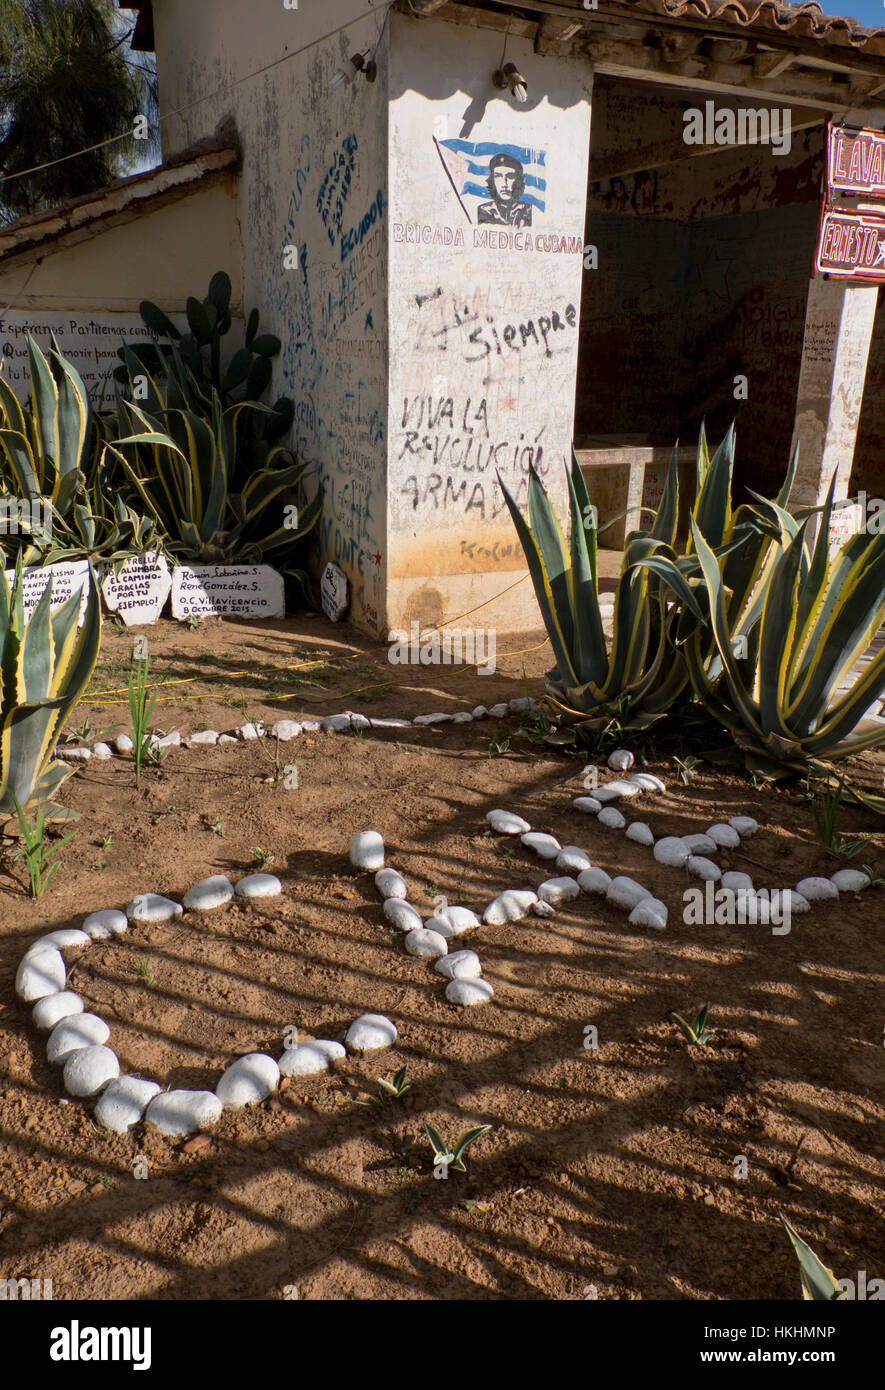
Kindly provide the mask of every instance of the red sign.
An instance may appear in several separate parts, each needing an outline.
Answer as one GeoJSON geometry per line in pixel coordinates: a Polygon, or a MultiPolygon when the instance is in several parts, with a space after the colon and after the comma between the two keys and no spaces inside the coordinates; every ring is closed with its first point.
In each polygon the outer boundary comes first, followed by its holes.
{"type": "Polygon", "coordinates": [[[882,216],[826,208],[822,216],[815,265],[816,271],[836,278],[885,284],[885,208],[882,216]]]}
{"type": "Polygon", "coordinates": [[[881,131],[870,129],[852,130],[839,128],[831,125],[829,129],[828,152],[828,184],[831,191],[885,198],[885,134],[881,131]]]}

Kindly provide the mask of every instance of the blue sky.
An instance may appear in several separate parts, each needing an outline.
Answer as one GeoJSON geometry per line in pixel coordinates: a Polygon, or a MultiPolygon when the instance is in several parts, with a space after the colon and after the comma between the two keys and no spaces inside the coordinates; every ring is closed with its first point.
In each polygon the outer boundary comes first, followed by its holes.
{"type": "Polygon", "coordinates": [[[825,14],[854,18],[865,26],[885,29],[885,4],[880,0],[817,0],[825,14]]]}

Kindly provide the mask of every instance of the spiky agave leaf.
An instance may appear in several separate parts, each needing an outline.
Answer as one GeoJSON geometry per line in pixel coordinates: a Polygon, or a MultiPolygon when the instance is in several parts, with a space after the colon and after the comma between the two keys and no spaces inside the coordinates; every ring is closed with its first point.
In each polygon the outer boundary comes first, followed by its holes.
{"type": "Polygon", "coordinates": [[[837,1301],[846,1298],[832,1271],[824,1265],[781,1212],[777,1214],[788,1235],[799,1262],[803,1299],[807,1301],[837,1301]]]}

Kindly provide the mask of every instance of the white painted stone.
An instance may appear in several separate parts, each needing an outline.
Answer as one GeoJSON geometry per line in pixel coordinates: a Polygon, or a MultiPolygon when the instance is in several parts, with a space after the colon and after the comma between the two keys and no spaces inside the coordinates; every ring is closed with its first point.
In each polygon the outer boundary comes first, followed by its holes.
{"type": "Polygon", "coordinates": [[[419,957],[435,959],[447,953],[448,949],[446,938],[432,929],[422,927],[409,930],[404,939],[404,947],[409,954],[419,957]]]}
{"type": "Polygon", "coordinates": [[[92,757],[92,750],[88,747],[68,747],[64,745],[59,745],[56,750],[57,754],[71,761],[77,761],[84,762],[89,761],[92,757]]]}
{"type": "Polygon", "coordinates": [[[664,792],[666,789],[666,785],[658,776],[644,772],[633,774],[629,781],[641,791],[653,791],[664,792]]]}
{"type": "Polygon", "coordinates": [[[494,993],[493,987],[486,981],[482,979],[473,979],[455,978],[448,983],[445,990],[445,994],[448,1001],[453,1004],[464,1007],[469,1007],[487,1002],[493,997],[494,993]]]}
{"type": "Polygon", "coordinates": [[[163,735],[156,740],[156,747],[161,750],[167,750],[171,748],[181,746],[182,740],[181,735],[179,731],[172,731],[171,733],[163,735]]]}
{"type": "Polygon", "coordinates": [[[272,736],[283,742],[287,742],[296,737],[301,733],[301,724],[294,720],[290,719],[282,719],[276,721],[271,727],[270,732],[272,736]]]}
{"type": "Polygon", "coordinates": [[[63,1065],[70,1054],[84,1047],[105,1043],[110,1035],[110,1030],[106,1022],[95,1014],[83,1012],[60,1020],[51,1032],[47,1044],[47,1060],[53,1065],[63,1065]]]}
{"type": "Polygon", "coordinates": [[[610,753],[607,759],[607,765],[612,771],[623,772],[629,771],[634,766],[634,756],[631,751],[624,749],[618,749],[610,753]]]}
{"type": "MultiPolygon", "coordinates": [[[[285,1050],[279,1062],[279,1069],[281,1076],[292,1076],[309,1075],[328,1071],[331,1059],[329,1053],[312,1041],[305,1041],[285,1050]]],[[[341,1047],[341,1055],[346,1055],[345,1048],[341,1047]]]]}
{"type": "Polygon", "coordinates": [[[684,844],[688,847],[691,854],[708,854],[715,853],[719,847],[713,839],[708,835],[700,833],[693,833],[682,837],[684,844]]]}
{"type": "Polygon", "coordinates": [[[118,754],[123,754],[132,753],[134,746],[132,738],[126,734],[120,734],[115,738],[114,743],[115,748],[118,754]]]}
{"type": "Polygon", "coordinates": [[[868,874],[859,870],[847,868],[843,868],[836,871],[831,877],[831,881],[840,892],[859,892],[869,887],[870,879],[868,874]]]}
{"type": "Polygon", "coordinates": [[[24,1002],[34,1002],[63,990],[66,982],[66,965],[58,949],[48,949],[37,954],[27,957],[20,962],[16,975],[15,987],[18,997],[24,1002]]]}
{"type": "Polygon", "coordinates": [[[63,990],[44,997],[37,1001],[32,1012],[32,1018],[35,1025],[40,1031],[50,1032],[63,1020],[83,1013],[85,1004],[79,995],[71,991],[63,990]]]}
{"type": "Polygon", "coordinates": [[[488,925],[499,925],[520,920],[526,916],[538,899],[536,893],[530,890],[508,889],[492,901],[483,914],[483,922],[488,925]]]}
{"type": "Polygon", "coordinates": [[[322,730],[327,733],[334,733],[343,732],[351,727],[351,716],[343,712],[329,715],[323,718],[321,722],[322,730]]]}
{"type": "Polygon", "coordinates": [[[708,827],[706,834],[721,848],[733,849],[738,847],[740,843],[740,837],[736,829],[729,824],[717,823],[708,827]]]}
{"type": "Polygon", "coordinates": [[[218,743],[219,735],[217,731],[211,729],[193,732],[184,739],[186,748],[204,746],[214,746],[218,743]]]}
{"type": "Polygon", "coordinates": [[[109,1047],[102,1045],[90,1045],[79,1049],[70,1054],[64,1064],[63,1077],[64,1086],[70,1095],[81,1097],[95,1095],[109,1082],[116,1079],[120,1072],[119,1062],[114,1052],[109,1047]]]}
{"type": "Polygon", "coordinates": [[[235,734],[225,733],[220,733],[217,742],[218,746],[225,745],[237,744],[239,741],[235,734]]]}
{"type": "Polygon", "coordinates": [[[553,906],[576,899],[580,894],[581,890],[577,881],[568,875],[547,880],[540,885],[537,891],[539,900],[553,906]]]}
{"type": "Polygon", "coordinates": [[[596,798],[591,796],[580,796],[573,799],[572,805],[574,809],[586,814],[597,814],[602,808],[603,803],[596,798]]]}
{"type": "Polygon", "coordinates": [[[729,819],[728,824],[743,838],[749,837],[757,831],[759,827],[757,821],[751,817],[747,816],[736,816],[729,819]]]}
{"type": "Polygon", "coordinates": [[[71,928],[59,928],[41,937],[30,946],[25,953],[25,959],[48,949],[55,949],[62,951],[77,947],[83,948],[91,945],[91,937],[85,932],[79,929],[71,928]]]}
{"type": "Polygon", "coordinates": [[[94,1116],[97,1123],[113,1133],[122,1134],[127,1132],[142,1120],[148,1104],[162,1090],[157,1083],[125,1074],[110,1082],[103,1091],[95,1107],[94,1116]]]}
{"type": "Polygon", "coordinates": [[[580,847],[568,845],[563,847],[556,860],[556,867],[564,872],[576,874],[583,870],[591,867],[591,862],[588,856],[580,847]]]}
{"type": "Polygon", "coordinates": [[[617,876],[611,880],[606,892],[606,900],[614,906],[628,912],[638,905],[643,899],[652,897],[651,891],[645,888],[635,880],[627,876],[617,876]]]}
{"type": "Polygon", "coordinates": [[[551,903],[539,899],[532,907],[532,915],[542,918],[548,918],[555,915],[555,909],[551,903]]]}
{"type": "Polygon", "coordinates": [[[189,910],[201,912],[214,910],[231,901],[234,896],[234,887],[228,878],[220,873],[203,879],[188,890],[183,899],[183,906],[189,910]]]}
{"type": "Polygon", "coordinates": [[[109,745],[103,741],[99,741],[92,745],[93,758],[97,760],[110,760],[113,756],[113,751],[109,745]]]}
{"type": "Polygon", "coordinates": [[[259,721],[258,723],[250,722],[245,723],[236,727],[234,731],[237,738],[241,741],[253,741],[259,738],[265,732],[263,724],[259,721]]]}
{"type": "Polygon", "coordinates": [[[151,624],[157,621],[172,588],[172,579],[166,559],[162,554],[151,552],[142,555],[130,555],[115,575],[113,566],[109,566],[101,584],[102,594],[108,611],[118,613],[127,627],[151,624]]]}
{"type": "Polygon", "coordinates": [[[514,697],[509,700],[509,709],[514,712],[523,712],[529,710],[532,706],[531,698],[523,696],[524,697],[514,697]]]}
{"type": "Polygon", "coordinates": [[[748,874],[738,871],[727,871],[721,875],[720,886],[725,889],[735,892],[741,891],[754,892],[754,886],[751,878],[748,874]]]}
{"type": "Polygon", "coordinates": [[[383,1015],[367,1013],[356,1019],[349,1027],[345,1036],[345,1045],[353,1051],[364,1052],[392,1046],[397,1041],[398,1033],[395,1025],[383,1015]]]}
{"type": "Polygon", "coordinates": [[[642,845],[646,846],[650,846],[654,844],[654,837],[649,826],[645,823],[636,821],[630,824],[625,831],[625,837],[642,845]]]}
{"type": "Polygon", "coordinates": [[[808,876],[797,883],[795,891],[809,902],[838,899],[839,887],[828,878],[817,876],[808,876]]]}
{"type": "Polygon", "coordinates": [[[413,720],[414,725],[428,726],[452,721],[452,714],[441,712],[435,712],[417,716],[413,720]]]}
{"type": "Polygon", "coordinates": [[[104,940],[114,936],[122,936],[128,929],[128,919],[125,913],[117,909],[102,909],[88,915],[82,925],[82,930],[93,940],[104,940]]]}
{"type": "Polygon", "coordinates": [[[254,873],[243,877],[234,885],[236,896],[249,900],[279,896],[282,892],[281,880],[275,875],[264,873],[254,873]]]}
{"type": "Polygon", "coordinates": [[[771,902],[773,910],[784,910],[789,906],[790,913],[803,913],[810,910],[810,903],[803,895],[791,889],[777,890],[771,894],[771,902]]]}
{"type": "Polygon", "coordinates": [[[460,711],[453,714],[452,719],[454,723],[462,723],[473,722],[473,716],[470,712],[464,711],[460,711]]]}
{"type": "Polygon", "coordinates": [[[371,722],[369,718],[358,712],[353,712],[345,711],[349,716],[352,728],[366,729],[371,727],[371,722]]]}
{"type": "Polygon", "coordinates": [[[386,918],[395,927],[403,932],[407,932],[423,928],[424,924],[420,915],[412,905],[400,898],[389,898],[382,903],[382,910],[386,918]]]}
{"type": "Polygon", "coordinates": [[[530,832],[531,827],[523,818],[511,812],[500,809],[493,809],[487,813],[485,818],[494,830],[501,834],[510,835],[520,835],[530,832]]]}
{"type": "Polygon", "coordinates": [[[629,914],[628,922],[633,925],[652,927],[658,930],[662,930],[666,927],[668,918],[668,908],[664,902],[650,895],[638,903],[629,914]]]}
{"type": "Polygon", "coordinates": [[[278,1087],[281,1072],[276,1061],[266,1054],[253,1053],[240,1057],[225,1070],[216,1087],[216,1095],[226,1109],[238,1109],[260,1103],[271,1095],[278,1087]]]}
{"type": "Polygon", "coordinates": [[[306,1039],[312,1046],[324,1054],[330,1062],[340,1060],[346,1057],[346,1049],[342,1044],[336,1041],[324,1039],[306,1039]]]}
{"type": "Polygon", "coordinates": [[[349,586],[347,576],[341,568],[333,562],[329,562],[326,566],[320,581],[320,593],[322,609],[328,619],[333,622],[338,622],[346,610],[349,602],[349,586]]]}
{"type": "Polygon", "coordinates": [[[622,813],[613,806],[604,806],[598,816],[598,822],[608,828],[619,829],[623,829],[626,823],[625,818],[622,813]]]}
{"type": "Polygon", "coordinates": [[[285,617],[284,584],[281,574],[268,565],[243,566],[239,565],[176,565],[172,574],[172,617],[180,622],[192,617],[227,615],[260,618],[285,617]]]}
{"type": "Polygon", "coordinates": [[[156,923],[170,920],[181,916],[183,912],[182,905],[162,895],[150,893],[135,896],[126,909],[126,915],[130,922],[145,923],[156,923]]]}
{"type": "Polygon", "coordinates": [[[578,874],[577,880],[582,890],[587,893],[605,894],[612,880],[606,871],[596,866],[592,866],[578,874]]]}
{"type": "Polygon", "coordinates": [[[640,787],[632,781],[615,779],[595,789],[595,797],[603,804],[622,798],[631,798],[640,794],[640,787]]]}
{"type": "Polygon", "coordinates": [[[406,719],[396,718],[370,717],[370,723],[372,728],[391,729],[399,729],[411,727],[411,721],[406,719]]]}
{"type": "Polygon", "coordinates": [[[682,867],[687,861],[691,853],[690,848],[681,837],[671,836],[666,836],[656,841],[653,851],[653,856],[656,861],[671,867],[682,867]]]}
{"type": "Polygon", "coordinates": [[[307,717],[309,718],[302,718],[300,722],[303,732],[308,733],[314,733],[320,731],[321,727],[321,720],[307,717]]]}
{"type": "Polygon", "coordinates": [[[503,718],[508,712],[508,707],[506,703],[500,702],[489,708],[488,713],[492,718],[503,718]]]}
{"type": "Polygon", "coordinates": [[[437,932],[446,939],[452,938],[480,925],[479,917],[470,909],[459,905],[452,905],[442,910],[423,924],[426,928],[437,932]]]}
{"type": "Polygon", "coordinates": [[[444,957],[439,958],[434,965],[434,970],[448,979],[474,979],[481,976],[481,964],[479,956],[473,951],[465,949],[451,953],[444,957]]]}
{"type": "Polygon", "coordinates": [[[472,716],[474,720],[480,720],[488,716],[489,712],[486,706],[480,704],[475,707],[472,712],[472,716]]]}
{"type": "Polygon", "coordinates": [[[376,872],[374,879],[375,887],[384,899],[406,899],[408,891],[405,879],[395,870],[391,868],[382,868],[376,872]]]}
{"type": "Polygon", "coordinates": [[[521,843],[535,852],[541,859],[555,859],[562,850],[560,843],[551,835],[544,833],[530,831],[521,835],[521,843]]]}
{"type": "Polygon", "coordinates": [[[703,856],[692,854],[687,861],[686,867],[689,873],[705,881],[718,881],[721,877],[721,869],[711,860],[703,856]]]}
{"type": "Polygon", "coordinates": [[[188,1135],[209,1127],[216,1123],[223,1113],[223,1104],[216,1094],[207,1090],[198,1091],[179,1089],[160,1093],[151,1100],[145,1109],[145,1122],[167,1135],[178,1137],[188,1135]]]}
{"type": "Polygon", "coordinates": [[[350,862],[354,867],[364,870],[376,871],[384,866],[385,852],[383,838],[377,831],[367,830],[354,835],[351,839],[349,847],[349,856],[350,862]]]}

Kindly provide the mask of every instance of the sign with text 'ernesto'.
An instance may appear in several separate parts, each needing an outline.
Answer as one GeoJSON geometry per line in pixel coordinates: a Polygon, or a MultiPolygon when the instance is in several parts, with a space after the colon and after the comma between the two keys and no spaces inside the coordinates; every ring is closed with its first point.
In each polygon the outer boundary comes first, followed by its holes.
{"type": "Polygon", "coordinates": [[[815,263],[816,272],[837,278],[877,284],[885,283],[885,209],[882,215],[863,213],[842,209],[826,209],[822,217],[815,263]]]}
{"type": "Polygon", "coordinates": [[[866,128],[859,130],[842,129],[831,125],[829,130],[828,149],[828,184],[830,191],[885,199],[885,135],[882,131],[866,128]]]}

